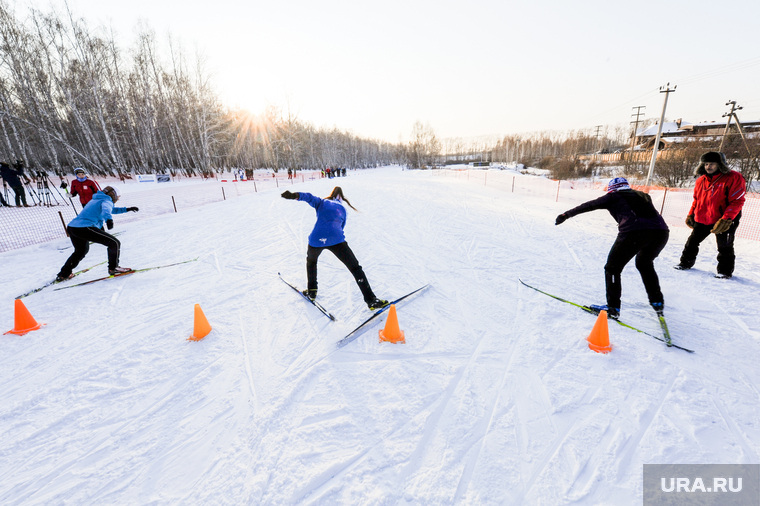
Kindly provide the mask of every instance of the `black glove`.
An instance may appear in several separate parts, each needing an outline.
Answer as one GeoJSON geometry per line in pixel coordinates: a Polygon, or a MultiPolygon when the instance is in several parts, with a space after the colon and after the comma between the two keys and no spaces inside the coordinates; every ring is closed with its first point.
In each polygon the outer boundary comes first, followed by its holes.
{"type": "Polygon", "coordinates": [[[110,230],[114,227],[113,221],[112,219],[108,219],[107,221],[106,219],[106,225],[109,231],[110,230]]]}
{"type": "Polygon", "coordinates": [[[687,215],[686,220],[685,218],[685,223],[688,227],[693,229],[695,225],[694,215],[687,215]]]}
{"type": "Polygon", "coordinates": [[[65,189],[66,189],[68,185],[66,181],[62,181],[64,182],[61,182],[60,188],[65,189]]]}
{"type": "Polygon", "coordinates": [[[299,197],[299,193],[295,192],[295,193],[289,191],[285,191],[281,194],[282,198],[289,199],[298,199],[299,197]]]}
{"type": "Polygon", "coordinates": [[[137,207],[128,207],[126,210],[129,212],[138,212],[139,210],[139,208],[137,207]]]}
{"type": "Polygon", "coordinates": [[[559,225],[564,222],[568,219],[568,217],[565,213],[558,215],[555,220],[555,225],[559,225]]]}

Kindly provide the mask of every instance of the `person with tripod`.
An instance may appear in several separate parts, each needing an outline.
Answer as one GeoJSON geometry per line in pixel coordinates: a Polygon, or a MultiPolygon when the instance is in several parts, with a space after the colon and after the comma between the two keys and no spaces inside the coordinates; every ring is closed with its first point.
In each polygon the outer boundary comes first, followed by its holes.
{"type": "Polygon", "coordinates": [[[17,207],[31,207],[27,204],[26,195],[21,178],[24,178],[28,182],[28,178],[25,176],[23,171],[24,165],[22,160],[17,160],[12,169],[9,164],[0,161],[0,175],[15,193],[15,203],[17,207]]]}

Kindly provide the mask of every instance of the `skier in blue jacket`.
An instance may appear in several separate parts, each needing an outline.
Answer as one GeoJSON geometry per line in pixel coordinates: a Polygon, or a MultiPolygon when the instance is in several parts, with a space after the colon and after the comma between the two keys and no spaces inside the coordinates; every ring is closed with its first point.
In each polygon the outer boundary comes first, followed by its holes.
{"type": "Polygon", "coordinates": [[[313,301],[317,295],[317,262],[320,255],[325,249],[330,250],[349,270],[354,277],[370,310],[378,309],[388,305],[388,301],[376,297],[359,262],[345,240],[344,230],[347,213],[343,203],[356,210],[345,197],[340,187],[335,187],[329,196],[325,200],[308,193],[286,191],[281,194],[283,198],[303,201],[315,208],[317,215],[317,221],[308,239],[307,260],[307,276],[308,282],[307,289],[303,293],[313,301]]]}
{"type": "Polygon", "coordinates": [[[112,215],[125,213],[129,211],[136,212],[140,209],[136,207],[113,207],[119,199],[119,192],[112,186],[108,186],[101,191],[97,191],[76,218],[70,221],[67,227],[67,232],[74,247],[74,251],[64,264],[57,276],[57,281],[62,281],[73,277],[72,271],[88,253],[90,242],[101,244],[107,247],[108,257],[108,271],[110,275],[129,272],[133,269],[119,267],[120,241],[103,229],[104,222],[109,230],[113,228],[113,222],[112,215]]]}

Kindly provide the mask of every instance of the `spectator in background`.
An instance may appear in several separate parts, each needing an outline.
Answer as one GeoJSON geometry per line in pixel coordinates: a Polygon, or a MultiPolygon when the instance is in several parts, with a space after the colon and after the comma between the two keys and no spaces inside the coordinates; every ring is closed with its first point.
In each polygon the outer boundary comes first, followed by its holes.
{"type": "MultiPolygon", "coordinates": [[[[82,207],[86,206],[97,192],[101,190],[97,182],[89,179],[83,168],[76,168],[75,173],[76,179],[71,182],[70,189],[70,195],[73,197],[78,196],[82,207]]],[[[65,182],[61,185],[65,189],[65,182]]]]}
{"type": "Polygon", "coordinates": [[[729,169],[724,154],[720,152],[707,152],[701,156],[699,165],[695,171],[697,178],[693,194],[693,201],[685,222],[692,230],[683,250],[679,264],[674,267],[679,270],[687,270],[693,267],[697,257],[700,243],[711,233],[715,234],[718,252],[717,257],[718,264],[716,278],[727,279],[732,277],[735,265],[734,241],[745,199],[746,182],[740,173],[729,169]]]}
{"type": "Polygon", "coordinates": [[[12,169],[12,167],[8,164],[0,161],[0,175],[15,193],[15,202],[17,207],[23,206],[26,207],[31,207],[27,204],[25,192],[21,178],[29,182],[23,171],[24,165],[22,160],[17,160],[12,169]]]}

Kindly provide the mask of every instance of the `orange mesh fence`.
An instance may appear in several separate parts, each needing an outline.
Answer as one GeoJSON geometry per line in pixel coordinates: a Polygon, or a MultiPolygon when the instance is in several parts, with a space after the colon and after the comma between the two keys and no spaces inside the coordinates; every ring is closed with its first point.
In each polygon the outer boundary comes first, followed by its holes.
{"type": "MultiPolygon", "coordinates": [[[[607,182],[559,181],[538,177],[518,175],[511,171],[442,169],[433,171],[433,175],[455,178],[464,182],[483,185],[515,193],[553,199],[559,201],[578,204],[592,198],[586,190],[604,191],[607,182]]],[[[672,227],[686,227],[685,220],[693,199],[693,188],[667,188],[652,186],[634,186],[634,188],[649,193],[655,206],[662,215],[668,225],[672,227]]],[[[760,240],[760,196],[748,192],[742,211],[742,215],[736,235],[744,239],[760,240]]]]}
{"type": "MultiPolygon", "coordinates": [[[[122,194],[117,206],[140,208],[138,213],[120,214],[117,219],[122,224],[165,213],[178,212],[182,210],[275,188],[285,187],[298,183],[321,178],[320,172],[299,171],[291,180],[285,172],[272,177],[271,173],[265,175],[257,174],[253,179],[241,181],[231,177],[218,179],[181,178],[174,184],[163,186],[161,182],[140,183],[133,181],[123,183],[119,179],[100,178],[96,179],[101,188],[110,185],[118,187],[122,194]],[[135,190],[137,185],[149,187],[135,190]]],[[[6,251],[66,237],[65,225],[83,209],[77,196],[72,198],[61,188],[51,188],[39,192],[30,186],[26,192],[27,202],[31,207],[15,207],[14,193],[10,190],[4,197],[11,207],[0,207],[0,252],[6,251]]]]}

